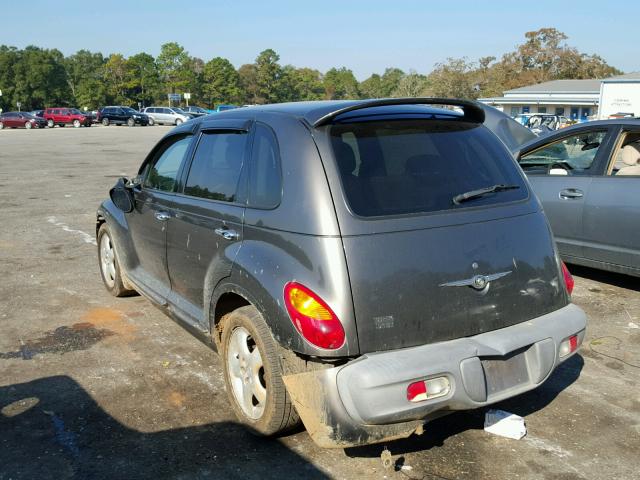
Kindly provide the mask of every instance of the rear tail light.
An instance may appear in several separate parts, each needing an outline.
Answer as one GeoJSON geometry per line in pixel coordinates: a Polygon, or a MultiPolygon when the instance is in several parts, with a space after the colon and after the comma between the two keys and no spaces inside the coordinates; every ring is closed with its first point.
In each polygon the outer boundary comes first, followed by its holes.
{"type": "Polygon", "coordinates": [[[439,397],[446,396],[451,390],[449,379],[446,377],[437,377],[432,379],[411,383],[407,389],[407,400],[415,403],[439,397]]]}
{"type": "Polygon", "coordinates": [[[344,328],[338,318],[328,305],[316,294],[306,287],[296,282],[291,282],[285,285],[284,298],[286,307],[292,322],[300,334],[309,342],[318,347],[326,349],[338,349],[344,344],[345,336],[344,328]]]}
{"type": "Polygon", "coordinates": [[[566,266],[564,262],[561,262],[562,271],[564,279],[565,284],[569,295],[571,295],[574,288],[574,284],[575,284],[574,280],[571,274],[566,266]]]}
{"type": "Polygon", "coordinates": [[[572,336],[562,341],[559,348],[559,357],[561,358],[566,356],[576,351],[579,345],[579,340],[578,335],[572,335],[572,336]]]}

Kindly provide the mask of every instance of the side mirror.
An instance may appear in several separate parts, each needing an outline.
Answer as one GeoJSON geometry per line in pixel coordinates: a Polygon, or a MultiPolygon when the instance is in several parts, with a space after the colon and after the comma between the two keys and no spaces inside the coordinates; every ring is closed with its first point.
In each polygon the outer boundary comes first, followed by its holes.
{"type": "Polygon", "coordinates": [[[132,191],[132,187],[133,187],[125,177],[119,178],[114,187],[110,190],[109,194],[112,201],[116,207],[126,213],[133,211],[135,203],[132,191]]]}

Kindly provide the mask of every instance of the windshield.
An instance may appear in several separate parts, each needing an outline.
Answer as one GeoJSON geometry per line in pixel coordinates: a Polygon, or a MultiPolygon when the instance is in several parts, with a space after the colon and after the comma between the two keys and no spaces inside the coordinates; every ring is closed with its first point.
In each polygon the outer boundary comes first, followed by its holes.
{"type": "Polygon", "coordinates": [[[184,114],[186,113],[181,109],[179,108],[173,108],[173,110],[175,113],[184,114]]]}
{"type": "Polygon", "coordinates": [[[79,111],[81,110],[75,109],[71,109],[69,110],[71,114],[79,115],[83,115],[83,112],[79,111]]]}
{"type": "Polygon", "coordinates": [[[527,198],[528,192],[518,168],[503,145],[486,127],[457,120],[402,119],[333,125],[330,130],[331,140],[345,195],[353,213],[364,217],[430,212],[515,201],[527,198]],[[499,189],[459,205],[452,200],[458,194],[491,187],[496,185],[515,186],[515,188],[499,189]]]}
{"type": "Polygon", "coordinates": [[[128,107],[122,107],[122,110],[126,112],[127,113],[140,113],[138,112],[132,108],[128,107]]]}

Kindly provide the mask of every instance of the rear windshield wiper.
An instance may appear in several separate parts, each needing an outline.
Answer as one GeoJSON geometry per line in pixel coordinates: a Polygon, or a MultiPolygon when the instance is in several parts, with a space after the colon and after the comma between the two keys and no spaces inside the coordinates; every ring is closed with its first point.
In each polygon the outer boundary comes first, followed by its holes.
{"type": "Polygon", "coordinates": [[[490,193],[515,189],[519,189],[521,187],[518,185],[513,185],[498,184],[480,189],[473,190],[460,194],[453,196],[453,203],[457,205],[466,201],[483,196],[490,193]]]}

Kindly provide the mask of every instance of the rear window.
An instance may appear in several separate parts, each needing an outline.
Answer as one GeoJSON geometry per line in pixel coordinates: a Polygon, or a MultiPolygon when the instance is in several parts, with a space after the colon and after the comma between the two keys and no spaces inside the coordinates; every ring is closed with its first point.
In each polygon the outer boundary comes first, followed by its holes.
{"type": "Polygon", "coordinates": [[[526,199],[528,195],[523,179],[508,152],[497,138],[485,126],[454,120],[404,119],[336,124],[330,128],[331,139],[346,198],[353,213],[365,217],[423,213],[496,204],[526,199]],[[510,189],[485,194],[457,203],[453,200],[455,196],[496,185],[507,185],[510,189]]]}

